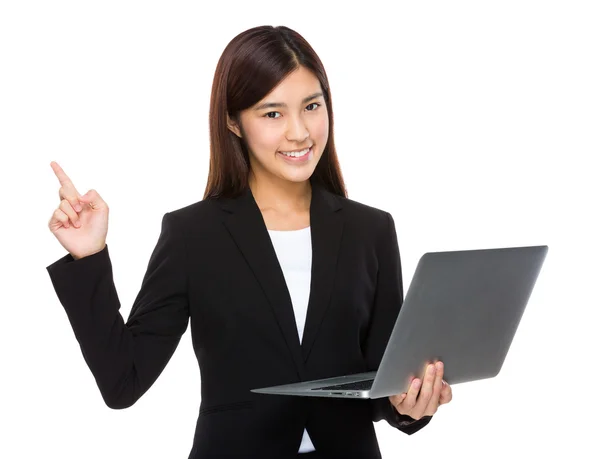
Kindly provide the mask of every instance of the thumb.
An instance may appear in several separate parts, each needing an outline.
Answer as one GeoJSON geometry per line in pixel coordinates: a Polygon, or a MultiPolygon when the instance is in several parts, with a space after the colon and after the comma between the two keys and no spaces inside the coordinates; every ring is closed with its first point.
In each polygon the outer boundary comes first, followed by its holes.
{"type": "Polygon", "coordinates": [[[80,196],[80,201],[87,204],[90,204],[92,208],[96,208],[103,204],[103,200],[102,199],[96,190],[92,189],[85,193],[86,194],[80,196]]]}

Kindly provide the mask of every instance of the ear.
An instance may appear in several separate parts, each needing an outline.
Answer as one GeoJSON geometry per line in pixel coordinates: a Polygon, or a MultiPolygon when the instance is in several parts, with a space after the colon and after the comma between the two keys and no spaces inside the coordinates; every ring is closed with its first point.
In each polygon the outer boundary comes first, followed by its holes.
{"type": "Polygon", "coordinates": [[[227,125],[228,129],[234,133],[234,134],[240,138],[242,138],[241,132],[239,127],[237,123],[231,119],[229,115],[227,115],[227,125]]]}

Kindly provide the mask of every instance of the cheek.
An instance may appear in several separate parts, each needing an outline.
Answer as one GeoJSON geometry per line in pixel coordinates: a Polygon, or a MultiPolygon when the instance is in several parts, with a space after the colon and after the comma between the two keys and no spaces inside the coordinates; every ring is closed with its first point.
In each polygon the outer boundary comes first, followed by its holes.
{"type": "Polygon", "coordinates": [[[328,137],[329,125],[328,117],[325,116],[317,120],[316,119],[311,131],[311,135],[315,141],[322,144],[322,148],[326,142],[328,137]]]}
{"type": "Polygon", "coordinates": [[[246,139],[252,151],[253,151],[258,155],[271,153],[277,150],[281,137],[280,129],[278,129],[273,126],[268,126],[268,123],[249,123],[246,128],[246,139]]]}

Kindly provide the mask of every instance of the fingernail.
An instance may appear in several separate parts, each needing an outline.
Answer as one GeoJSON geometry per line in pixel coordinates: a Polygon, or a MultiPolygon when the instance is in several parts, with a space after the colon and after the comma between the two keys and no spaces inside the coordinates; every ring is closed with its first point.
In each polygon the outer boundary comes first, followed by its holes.
{"type": "Polygon", "coordinates": [[[78,212],[81,212],[82,208],[80,204],[76,204],[75,206],[75,210],[78,212]]]}
{"type": "Polygon", "coordinates": [[[435,370],[435,366],[434,365],[430,365],[428,368],[428,372],[431,374],[433,374],[435,370]]]}
{"type": "Polygon", "coordinates": [[[413,384],[412,382],[414,388],[418,388],[420,383],[419,379],[417,379],[413,380],[413,384]]]}
{"type": "Polygon", "coordinates": [[[74,226],[77,228],[79,228],[81,225],[80,221],[78,221],[74,223],[74,226]]]}

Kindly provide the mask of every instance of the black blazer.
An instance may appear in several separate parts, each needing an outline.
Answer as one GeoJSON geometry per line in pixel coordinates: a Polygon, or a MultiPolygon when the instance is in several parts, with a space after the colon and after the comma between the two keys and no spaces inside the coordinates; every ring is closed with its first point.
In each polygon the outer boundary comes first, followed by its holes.
{"type": "Polygon", "coordinates": [[[428,424],[430,416],[417,421],[397,414],[387,397],[374,400],[352,400],[256,394],[249,391],[254,388],[375,370],[379,364],[403,299],[400,257],[394,222],[389,213],[334,195],[313,182],[310,218],[313,252],[311,289],[304,334],[300,343],[289,293],[262,215],[249,189],[237,199],[207,199],[163,215],[160,235],[126,324],[119,312],[120,304],[115,288],[108,249],[75,261],[69,253],[46,268],[105,403],[116,410],[131,406],[150,388],[170,359],[190,321],[193,345],[201,369],[201,405],[189,459],[220,457],[296,457],[305,426],[317,450],[327,457],[381,457],[372,421],[384,420],[408,435],[428,424]]]}

